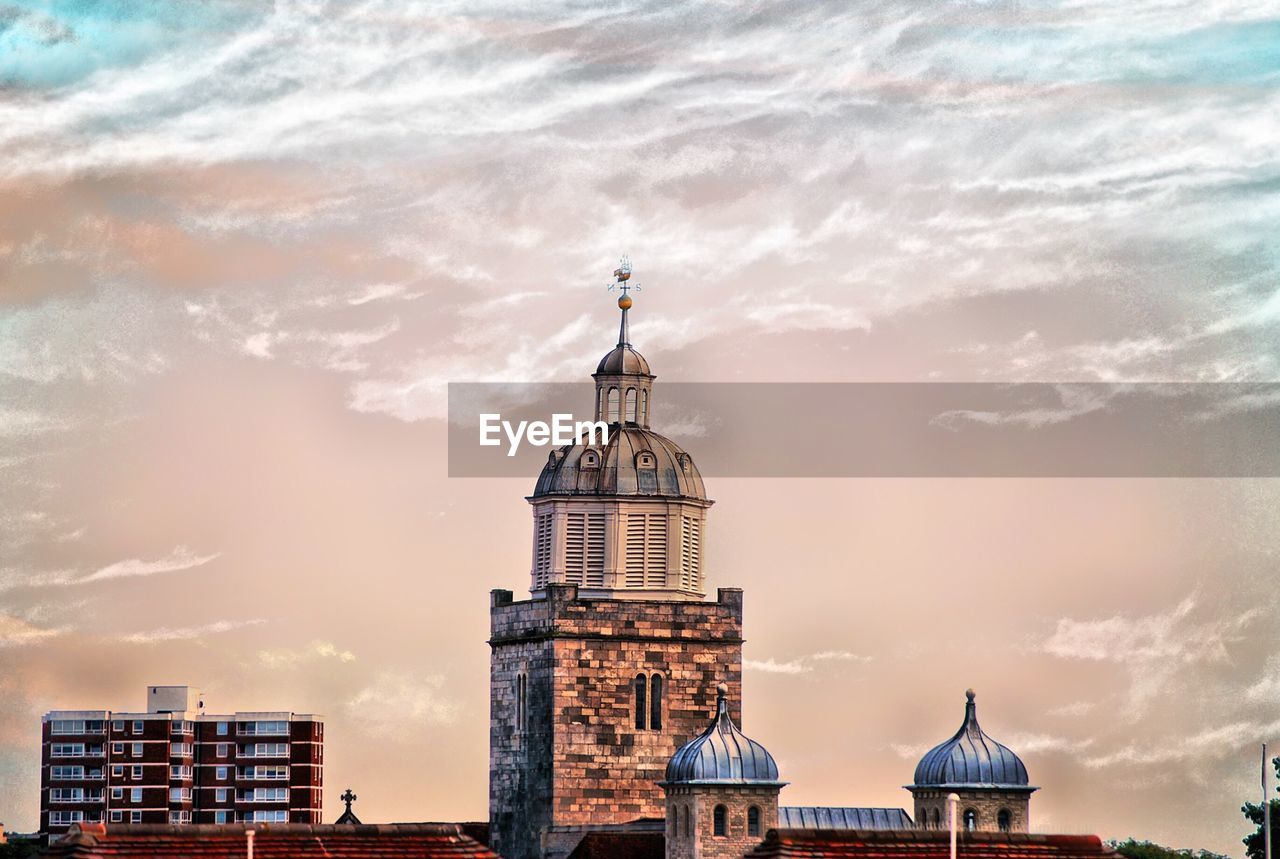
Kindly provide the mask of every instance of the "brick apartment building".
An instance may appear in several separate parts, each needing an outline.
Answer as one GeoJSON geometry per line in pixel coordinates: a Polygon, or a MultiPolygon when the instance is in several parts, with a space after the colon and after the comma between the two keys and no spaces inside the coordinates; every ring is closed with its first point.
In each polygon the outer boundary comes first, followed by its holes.
{"type": "Polygon", "coordinates": [[[320,716],[285,712],[239,712],[227,715],[206,714],[200,692],[187,686],[152,686],[147,688],[147,706],[144,712],[116,712],[108,710],[52,711],[43,716],[40,832],[52,837],[61,836],[73,823],[205,823],[266,822],[321,823],[324,725],[320,716]]]}

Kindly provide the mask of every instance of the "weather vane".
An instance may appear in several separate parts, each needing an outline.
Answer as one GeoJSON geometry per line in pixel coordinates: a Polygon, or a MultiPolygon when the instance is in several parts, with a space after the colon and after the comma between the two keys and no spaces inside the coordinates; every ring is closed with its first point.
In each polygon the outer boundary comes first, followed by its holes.
{"type": "Polygon", "coordinates": [[[618,300],[618,304],[621,309],[626,310],[630,308],[633,302],[628,293],[632,290],[641,291],[640,283],[633,284],[629,282],[632,272],[631,263],[629,257],[625,255],[621,259],[618,267],[613,273],[616,281],[608,286],[609,291],[619,289],[622,293],[618,300]]]}

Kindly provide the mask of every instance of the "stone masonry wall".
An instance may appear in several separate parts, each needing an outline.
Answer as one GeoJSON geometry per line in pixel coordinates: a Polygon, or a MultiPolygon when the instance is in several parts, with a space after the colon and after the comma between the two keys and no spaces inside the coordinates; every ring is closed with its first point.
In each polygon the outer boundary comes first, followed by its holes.
{"type": "Polygon", "coordinates": [[[666,859],[740,859],[763,840],[765,833],[777,826],[779,786],[671,786],[667,793],[667,820],[666,859]],[[724,836],[714,835],[714,808],[721,804],[725,805],[727,829],[724,836]],[[748,810],[752,805],[760,809],[760,826],[757,834],[753,835],[748,832],[748,810]],[[690,822],[690,831],[685,830],[685,820],[690,822]]]}
{"type": "MultiPolygon", "coordinates": [[[[993,789],[989,790],[955,790],[960,798],[957,810],[957,826],[964,829],[964,811],[971,809],[976,812],[976,827],[978,831],[999,831],[998,816],[1000,809],[1009,810],[1011,818],[1010,832],[1029,832],[1029,793],[1025,791],[1005,791],[993,789]]],[[[946,799],[950,792],[946,790],[916,790],[914,819],[920,828],[934,828],[932,822],[935,809],[938,816],[939,828],[946,829],[948,825],[946,799]]]]}
{"type": "Polygon", "coordinates": [[[718,683],[728,683],[731,702],[741,701],[742,598],[739,589],[720,589],[717,602],[579,599],[574,585],[551,585],[546,599],[513,602],[509,591],[494,591],[491,608],[491,710],[490,811],[492,847],[507,859],[535,859],[541,834],[548,826],[627,822],[642,817],[663,818],[665,809],[660,782],[668,760],[680,745],[705,730],[714,712],[718,683]],[[636,729],[633,679],[639,673],[664,677],[662,730],[636,729]],[[517,674],[527,675],[528,730],[517,731],[517,674]]]}

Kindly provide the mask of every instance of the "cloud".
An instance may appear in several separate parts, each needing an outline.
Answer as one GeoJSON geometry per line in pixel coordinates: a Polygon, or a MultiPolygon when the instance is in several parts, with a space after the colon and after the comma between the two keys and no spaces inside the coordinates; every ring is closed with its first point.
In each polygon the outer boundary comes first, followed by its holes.
{"type": "Polygon", "coordinates": [[[743,660],[743,670],[777,674],[801,674],[813,672],[815,662],[858,662],[863,663],[872,661],[872,657],[844,651],[823,651],[787,661],[779,661],[773,658],[762,660],[743,660]]]}
{"type": "MultiPolygon", "coordinates": [[[[129,559],[104,566],[87,575],[82,575],[79,571],[66,569],[36,572],[10,567],[0,569],[0,592],[20,588],[36,588],[80,585],[123,578],[142,577],[184,571],[202,566],[220,557],[220,553],[199,556],[185,546],[177,546],[168,556],[155,560],[129,559]]],[[[74,534],[69,539],[78,539],[74,534]]]]}
{"type": "Polygon", "coordinates": [[[292,668],[309,661],[331,659],[343,663],[350,663],[356,660],[355,654],[348,650],[340,650],[333,644],[326,641],[316,640],[304,649],[292,650],[287,649],[265,650],[258,651],[257,660],[264,667],[274,669],[292,668]]]}
{"type": "Polygon", "coordinates": [[[1120,614],[1098,620],[1080,620],[1065,618],[1058,620],[1054,632],[1041,642],[1040,649],[1047,654],[1063,659],[1114,663],[1126,667],[1130,677],[1129,702],[1133,708],[1140,709],[1163,692],[1167,684],[1187,666],[1208,663],[1226,663],[1229,659],[1231,646],[1243,640],[1243,630],[1259,616],[1259,610],[1251,609],[1231,616],[1205,619],[1197,616],[1197,596],[1193,593],[1167,612],[1135,616],[1120,614]]]}
{"type": "Polygon", "coordinates": [[[0,614],[0,648],[18,647],[37,643],[61,635],[63,630],[59,629],[38,627],[24,619],[7,614],[0,614]]]}
{"type": "Polygon", "coordinates": [[[1126,745],[1116,751],[1083,759],[1084,765],[1092,770],[1122,765],[1151,766],[1172,763],[1218,760],[1235,757],[1241,750],[1280,732],[1280,720],[1268,722],[1243,720],[1201,730],[1188,736],[1169,736],[1158,742],[1126,745]]]}
{"type": "Polygon", "coordinates": [[[443,695],[444,681],[442,676],[390,671],[380,671],[374,677],[372,683],[347,701],[346,710],[367,733],[383,737],[406,736],[404,728],[418,726],[447,726],[455,723],[461,712],[460,706],[443,695]]]}
{"type": "Polygon", "coordinates": [[[1055,716],[1065,716],[1072,717],[1085,715],[1095,709],[1097,703],[1086,701],[1076,701],[1067,704],[1052,708],[1046,711],[1046,715],[1055,716]]]}
{"type": "Polygon", "coordinates": [[[1252,702],[1273,705],[1280,705],[1280,656],[1272,655],[1268,658],[1262,675],[1246,689],[1245,695],[1246,699],[1252,702]]]}
{"type": "Polygon", "coordinates": [[[192,569],[202,566],[220,557],[220,553],[205,555],[198,555],[185,546],[177,546],[168,556],[155,560],[130,559],[113,563],[70,583],[79,584],[113,579],[155,575],[192,569]]]}
{"type": "Polygon", "coordinates": [[[142,631],[118,636],[117,640],[127,643],[147,645],[177,641],[198,640],[210,635],[217,635],[246,627],[266,623],[265,619],[251,619],[238,621],[224,620],[198,626],[186,627],[164,627],[146,631],[142,631]]]}

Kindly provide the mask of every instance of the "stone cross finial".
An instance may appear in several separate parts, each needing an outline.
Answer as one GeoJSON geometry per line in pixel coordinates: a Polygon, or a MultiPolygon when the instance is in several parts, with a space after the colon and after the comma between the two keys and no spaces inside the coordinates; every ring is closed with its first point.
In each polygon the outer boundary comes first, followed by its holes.
{"type": "Polygon", "coordinates": [[[350,813],[352,804],[358,799],[357,795],[353,793],[351,789],[347,788],[343,794],[339,798],[345,803],[347,812],[350,813]]]}

